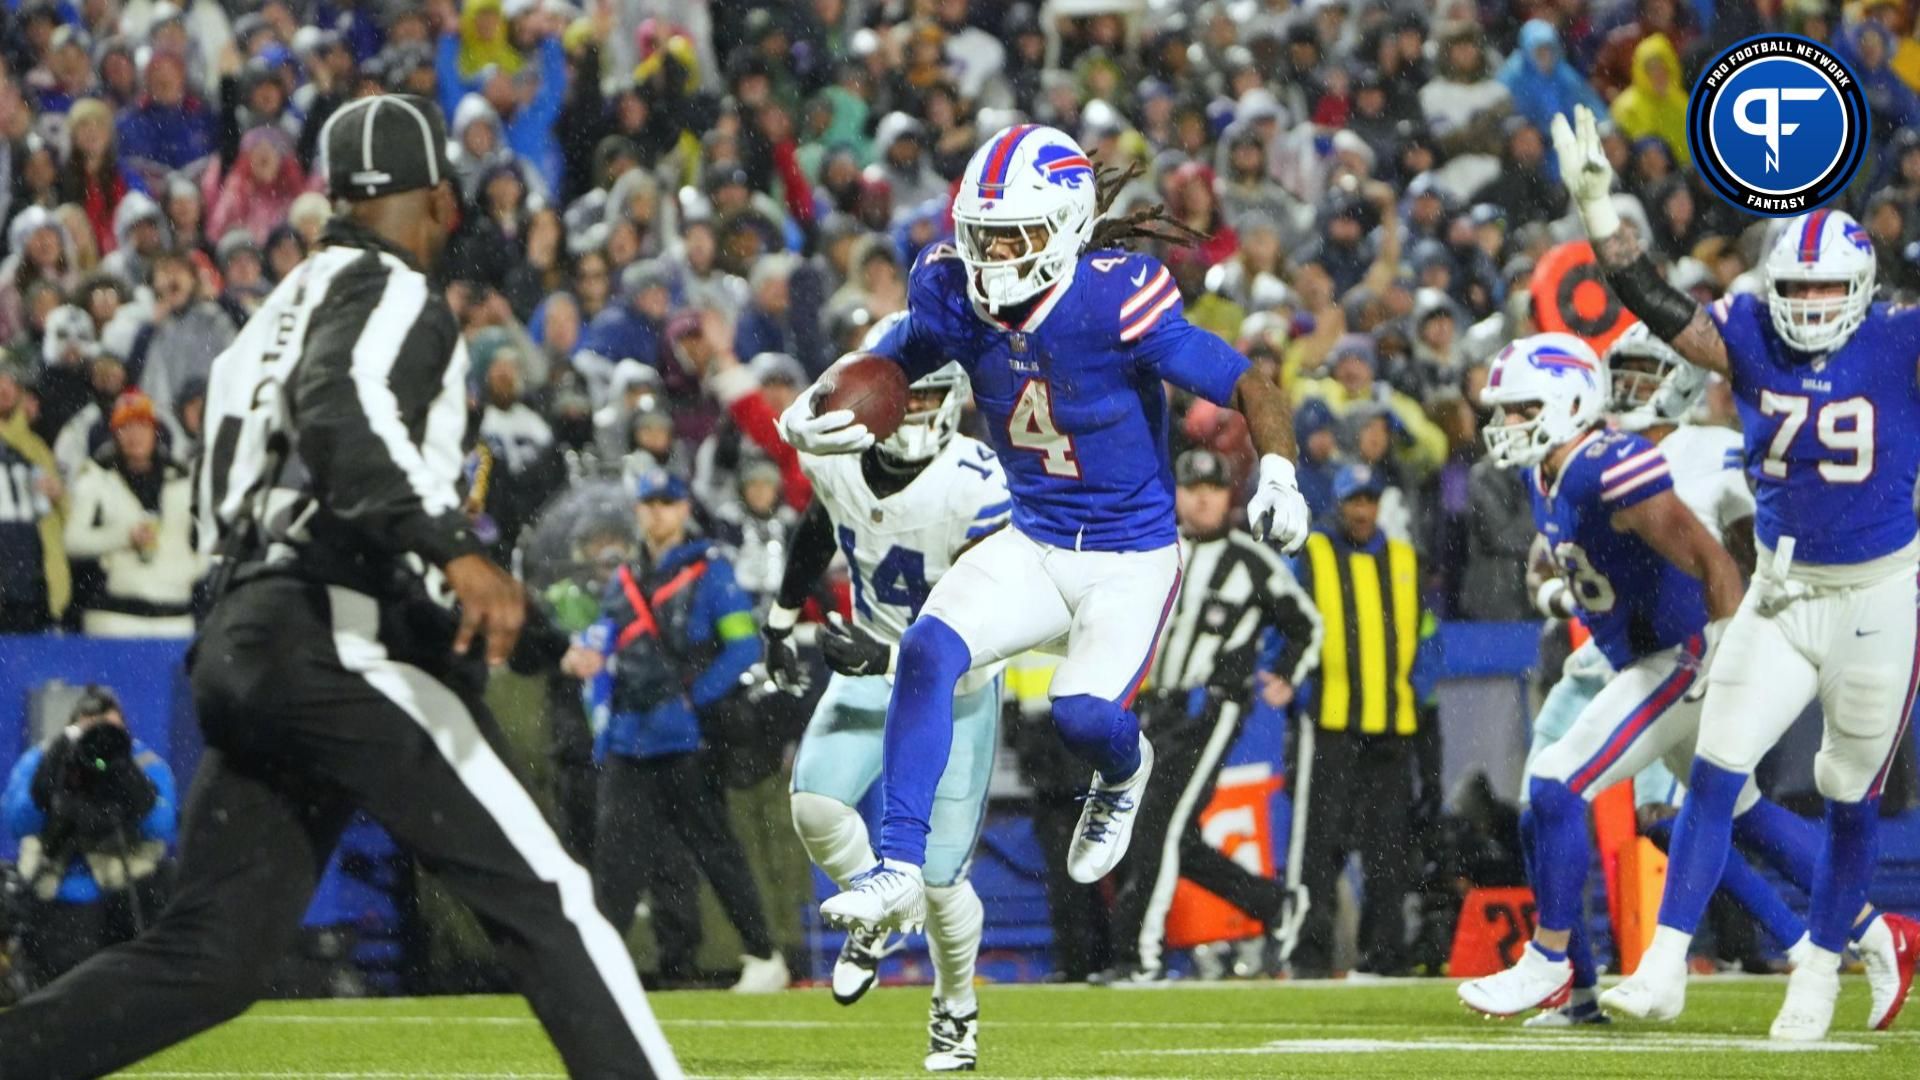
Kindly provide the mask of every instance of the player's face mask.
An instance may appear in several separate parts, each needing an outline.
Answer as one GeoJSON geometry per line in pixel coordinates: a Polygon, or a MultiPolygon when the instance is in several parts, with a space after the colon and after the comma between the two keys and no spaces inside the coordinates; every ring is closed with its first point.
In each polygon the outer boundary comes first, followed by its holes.
{"type": "Polygon", "coordinates": [[[1872,299],[1877,267],[1872,245],[1864,229],[1848,215],[1835,211],[1816,211],[1810,215],[1788,221],[1767,256],[1769,318],[1776,333],[1788,346],[1806,353],[1829,353],[1844,344],[1863,320],[1872,299]]]}
{"type": "Polygon", "coordinates": [[[1638,432],[1659,424],[1685,423],[1705,391],[1705,379],[1680,379],[1684,362],[1677,353],[1642,324],[1635,324],[1619,337],[1607,351],[1607,364],[1613,389],[1608,407],[1622,429],[1638,432]]]}
{"type": "Polygon", "coordinates": [[[950,364],[910,385],[909,409],[899,428],[879,445],[880,451],[890,460],[904,464],[921,464],[937,456],[956,434],[967,397],[968,381],[957,365],[950,364]]]}

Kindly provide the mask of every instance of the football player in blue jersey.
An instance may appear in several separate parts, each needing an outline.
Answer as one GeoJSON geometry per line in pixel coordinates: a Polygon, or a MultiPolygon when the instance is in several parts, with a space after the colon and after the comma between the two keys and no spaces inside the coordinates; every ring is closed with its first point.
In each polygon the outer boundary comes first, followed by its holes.
{"type": "MultiPolygon", "coordinates": [[[[1051,685],[1053,721],[1065,744],[1097,771],[1068,859],[1071,877],[1089,883],[1106,876],[1125,853],[1153,754],[1130,707],[1181,581],[1169,454],[1167,382],[1243,413],[1262,459],[1248,512],[1253,532],[1292,550],[1306,539],[1310,515],[1295,482],[1290,410],[1284,393],[1218,337],[1187,324],[1171,273],[1154,259],[1119,248],[1129,238],[1159,236],[1149,215],[1102,219],[1121,176],[1107,183],[1070,136],[1049,127],[1022,123],[991,136],[968,163],[953,208],[957,244],[923,251],[910,274],[908,313],[874,348],[918,378],[955,359],[965,368],[1009,483],[1012,523],[963,554],[938,583],[901,641],[884,737],[885,808],[878,865],[821,907],[829,923],[865,928],[914,926],[925,922],[923,867],[931,802],[951,749],[954,687],[966,672],[1065,636],[1067,653],[1051,685]]],[[[811,391],[782,416],[783,434],[798,450],[819,454],[860,451],[874,438],[844,410],[815,416],[811,391]]]]}
{"type": "MultiPolygon", "coordinates": [[[[1482,399],[1497,410],[1485,434],[1491,460],[1504,467],[1526,469],[1536,527],[1599,649],[1615,672],[1566,733],[1532,763],[1528,845],[1539,927],[1519,962],[1505,971],[1459,985],[1462,1002],[1486,1014],[1504,1016],[1559,1003],[1571,991],[1576,975],[1568,953],[1591,861],[1586,806],[1600,792],[1662,758],[1682,766],[1691,756],[1699,704],[1696,683],[1720,631],[1739,605],[1744,586],[1733,559],[1675,492],[1669,462],[1643,435],[1606,427],[1612,384],[1606,365],[1583,340],[1567,334],[1540,334],[1512,343],[1493,360],[1482,399]]],[[[1758,798],[1749,783],[1743,811],[1758,798]]]]}
{"type": "Polygon", "coordinates": [[[1879,796],[1920,688],[1916,522],[1911,498],[1920,469],[1920,310],[1873,303],[1875,257],[1865,230],[1843,212],[1820,209],[1785,222],[1767,258],[1765,294],[1729,296],[1706,308],[1666,284],[1611,204],[1612,176],[1592,114],[1580,108],[1572,125],[1556,117],[1552,130],[1563,174],[1609,283],[1626,306],[1691,364],[1729,379],[1742,420],[1747,468],[1756,490],[1757,573],[1710,674],[1687,799],[1675,827],[1657,932],[1635,975],[1601,996],[1603,1008],[1638,1018],[1671,1019],[1684,1009],[1688,946],[1728,854],[1735,805],[1760,759],[1815,696],[1822,705],[1825,732],[1815,763],[1816,785],[1827,800],[1827,845],[1816,870],[1809,920],[1810,945],[1799,961],[1771,1030],[1774,1038],[1807,1041],[1825,1038],[1838,995],[1840,955],[1853,940],[1866,958],[1897,958],[1893,971],[1868,969],[1873,998],[1869,1027],[1891,1025],[1911,984],[1919,927],[1896,916],[1860,918],[1875,863],[1879,796]]]}

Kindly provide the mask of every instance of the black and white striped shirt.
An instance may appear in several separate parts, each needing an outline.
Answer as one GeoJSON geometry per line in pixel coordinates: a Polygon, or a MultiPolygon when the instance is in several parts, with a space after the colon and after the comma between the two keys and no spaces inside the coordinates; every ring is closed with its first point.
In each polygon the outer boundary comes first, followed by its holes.
{"type": "Polygon", "coordinates": [[[451,309],[401,253],[358,224],[339,217],[329,224],[322,246],[279,285],[212,368],[206,412],[207,445],[197,482],[204,537],[233,559],[242,576],[264,565],[378,595],[416,583],[459,555],[482,551],[462,511],[459,487],[467,428],[467,352],[451,309]]]}
{"type": "Polygon", "coordinates": [[[1151,686],[1164,690],[1185,690],[1200,686],[1240,689],[1251,685],[1263,628],[1274,626],[1283,637],[1282,650],[1272,670],[1296,687],[1315,668],[1323,629],[1317,610],[1281,557],[1244,531],[1234,530],[1221,537],[1204,541],[1182,540],[1186,579],[1153,664],[1151,686]]]}

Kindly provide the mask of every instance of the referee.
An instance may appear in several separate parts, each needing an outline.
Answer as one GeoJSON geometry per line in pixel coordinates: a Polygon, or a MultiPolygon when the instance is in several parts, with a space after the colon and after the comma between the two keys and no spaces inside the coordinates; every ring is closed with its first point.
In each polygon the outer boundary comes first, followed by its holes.
{"type": "Polygon", "coordinates": [[[141,938],[99,954],[0,1017],[0,1077],[89,1077],[118,1070],[240,1013],[267,990],[267,976],[292,944],[317,881],[351,813],[366,810],[476,912],[574,1077],[680,1077],[680,1070],[646,1002],[623,943],[597,911],[588,875],[570,858],[498,751],[500,731],[480,702],[487,665],[506,662],[519,636],[527,605],[517,582],[486,559],[461,513],[457,488],[466,424],[467,355],[451,310],[426,280],[457,219],[443,124],[434,105],[416,96],[377,96],[353,102],[332,115],[322,135],[332,195],[346,201],[315,252],[279,286],[213,368],[207,418],[210,446],[198,469],[203,529],[220,537],[219,583],[189,660],[195,706],[207,746],[184,809],[179,872],[174,901],[141,938]]]}
{"type": "Polygon", "coordinates": [[[1210,450],[1195,448],[1176,461],[1177,505],[1186,582],[1155,654],[1148,692],[1136,706],[1157,750],[1156,783],[1148,788],[1136,822],[1133,856],[1125,863],[1111,921],[1114,963],[1101,982],[1139,982],[1161,980],[1165,924],[1178,880],[1184,876],[1271,927],[1278,928],[1287,892],[1279,882],[1252,873],[1203,841],[1198,815],[1211,801],[1224,756],[1240,733],[1244,710],[1256,688],[1271,706],[1284,706],[1318,660],[1322,626],[1313,604],[1280,557],[1245,531],[1231,528],[1233,486],[1227,461],[1210,450]],[[1267,669],[1257,671],[1257,656],[1269,628],[1281,635],[1278,655],[1267,669]]]}

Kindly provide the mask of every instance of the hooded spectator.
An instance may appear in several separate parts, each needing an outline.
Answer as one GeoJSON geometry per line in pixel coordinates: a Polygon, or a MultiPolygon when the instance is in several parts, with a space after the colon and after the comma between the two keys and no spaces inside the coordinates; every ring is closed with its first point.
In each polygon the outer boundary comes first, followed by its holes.
{"type": "Polygon", "coordinates": [[[1873,123],[1876,142],[1884,142],[1893,132],[1920,124],[1920,97],[1891,67],[1895,46],[1894,39],[1884,26],[1872,19],[1855,23],[1847,29],[1840,50],[1852,63],[1864,91],[1873,123]]]}
{"type": "Polygon", "coordinates": [[[565,102],[567,61],[557,34],[548,31],[545,15],[537,11],[533,0],[515,0],[504,6],[496,0],[476,0],[462,13],[460,32],[443,34],[435,59],[438,97],[444,116],[457,114],[460,101],[469,93],[481,93],[500,116],[506,140],[514,153],[541,177],[541,191],[564,191],[560,145],[553,127],[565,102]]]}
{"type": "Polygon", "coordinates": [[[272,230],[287,219],[295,199],[308,190],[311,183],[298,164],[292,139],[277,127],[261,127],[247,133],[240,143],[240,156],[223,179],[208,215],[207,233],[222,237],[232,228],[242,228],[263,244],[272,230]]]}
{"type": "Polygon", "coordinates": [[[205,234],[205,201],[199,184],[183,174],[172,174],[159,189],[168,232],[176,247],[204,247],[207,241],[205,234]]]}
{"type": "Polygon", "coordinates": [[[1611,109],[1613,118],[1621,133],[1630,141],[1648,137],[1660,138],[1684,168],[1692,163],[1686,135],[1688,94],[1682,82],[1677,50],[1664,34],[1655,33],[1644,38],[1633,52],[1631,85],[1614,99],[1611,109]]]}
{"type": "Polygon", "coordinates": [[[0,264],[0,342],[14,342],[28,329],[26,296],[36,284],[48,283],[63,296],[78,279],[70,236],[53,211],[31,205],[14,218],[8,228],[8,246],[11,253],[0,264]]]}
{"type": "Polygon", "coordinates": [[[165,211],[143,192],[133,191],[123,198],[113,217],[113,240],[111,253],[102,260],[99,270],[112,276],[131,287],[146,282],[151,260],[168,247],[169,231],[165,211]]]}
{"type": "Polygon", "coordinates": [[[1531,223],[1555,220],[1564,215],[1568,204],[1566,190],[1554,177],[1543,130],[1522,116],[1509,119],[1506,153],[1499,176],[1473,193],[1472,202],[1489,203],[1504,208],[1509,226],[1516,229],[1531,223]]]}
{"type": "Polygon", "coordinates": [[[1542,131],[1547,130],[1553,117],[1564,116],[1571,122],[1574,106],[1584,105],[1598,114],[1606,112],[1606,104],[1595,90],[1566,60],[1558,31],[1545,19],[1531,19],[1522,27],[1514,54],[1508,57],[1499,74],[1500,81],[1510,93],[1516,110],[1542,131]]]}
{"type": "Polygon", "coordinates": [[[1453,25],[1440,33],[1435,77],[1419,91],[1419,100],[1430,131],[1447,155],[1499,153],[1501,123],[1514,109],[1514,96],[1503,81],[1493,78],[1483,37],[1477,24],[1466,22],[1453,25]]]}
{"type": "Polygon", "coordinates": [[[453,117],[449,161],[453,168],[463,197],[470,201],[476,200],[483,175],[496,166],[513,162],[513,151],[507,146],[498,114],[482,94],[470,93],[461,99],[453,117]]]}
{"type": "MultiPolygon", "coordinates": [[[[1615,99],[1635,82],[1638,65],[1637,49],[1644,40],[1655,35],[1664,36],[1677,56],[1688,53],[1695,38],[1686,4],[1679,0],[1636,0],[1637,13],[1633,19],[1608,31],[1593,61],[1592,80],[1603,97],[1615,99]]],[[[1681,68],[1674,67],[1675,80],[1679,81],[1681,68]]]]}
{"type": "Polygon", "coordinates": [[[875,159],[882,178],[888,183],[894,206],[911,206],[946,193],[948,185],[932,169],[925,141],[925,129],[920,121],[905,113],[895,112],[883,117],[876,129],[874,140],[875,159]]]}
{"type": "Polygon", "coordinates": [[[1316,399],[1324,403],[1343,424],[1356,424],[1355,413],[1378,406],[1391,416],[1396,458],[1419,475],[1439,466],[1447,454],[1446,435],[1428,419],[1420,402],[1378,378],[1378,356],[1373,338],[1362,334],[1348,334],[1338,338],[1328,356],[1326,377],[1299,380],[1295,395],[1303,404],[1316,399]]]}

